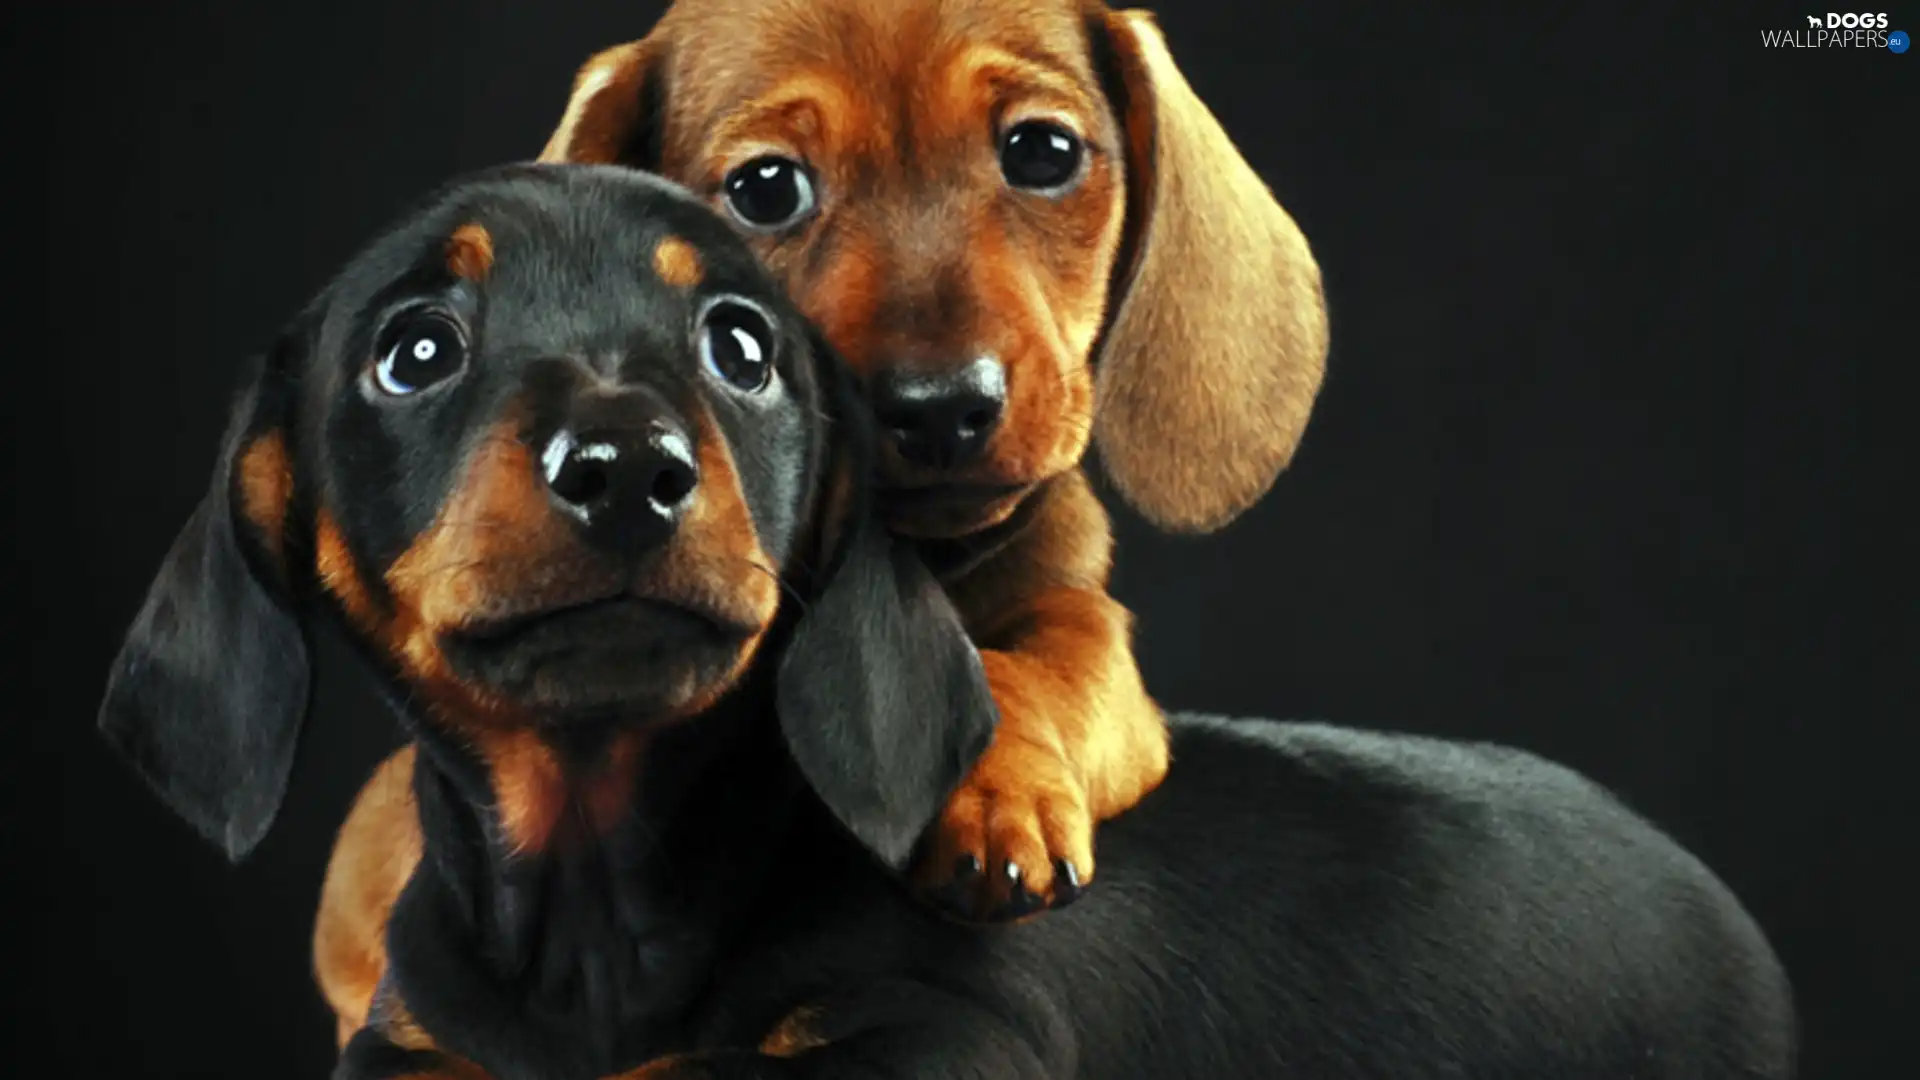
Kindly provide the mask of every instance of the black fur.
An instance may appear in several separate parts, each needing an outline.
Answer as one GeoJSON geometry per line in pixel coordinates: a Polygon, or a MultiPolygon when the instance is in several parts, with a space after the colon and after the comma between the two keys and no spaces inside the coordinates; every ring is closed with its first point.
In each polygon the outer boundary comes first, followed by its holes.
{"type": "Polygon", "coordinates": [[[764,893],[774,868],[758,846],[775,841],[787,828],[776,811],[786,800],[760,798],[761,794],[799,789],[773,738],[752,738],[724,705],[696,725],[665,731],[650,748],[631,821],[595,845],[521,856],[506,852],[490,832],[489,796],[468,784],[483,777],[457,746],[431,736],[423,739],[414,781],[427,841],[423,861],[395,909],[388,938],[392,991],[444,1049],[481,1063],[499,1077],[600,1077],[647,1059],[653,1048],[675,1038],[685,1001],[703,988],[721,942],[709,929],[713,922],[740,919],[751,899],[764,893]]]}
{"type": "MultiPolygon", "coordinates": [[[[606,1025],[588,1011],[551,1026],[549,1008],[589,1002],[582,962],[553,985],[505,979],[479,966],[497,937],[468,937],[454,912],[402,909],[391,937],[397,987],[440,1044],[508,1078],[609,1076],[662,1053],[700,1049],[719,1055],[688,1076],[720,1078],[1441,1078],[1772,1078],[1793,1076],[1794,1026],[1788,986],[1764,938],[1730,893],[1697,861],[1582,777],[1518,751],[1297,724],[1175,716],[1176,770],[1139,808],[1102,828],[1101,886],[1076,906],[1015,927],[981,930],[947,922],[920,907],[804,788],[756,718],[765,696],[750,690],[650,756],[641,784],[676,784],[688,801],[661,811],[640,809],[632,832],[594,855],[625,870],[605,895],[555,894],[534,936],[610,964],[636,955],[635,985],[673,989],[606,1025]],[[750,1052],[793,1009],[818,1009],[810,1031],[829,1046],[789,1060],[750,1052]],[[636,921],[616,926],[592,913],[613,899],[636,921]]],[[[495,888],[534,869],[500,854],[469,866],[470,887],[495,888]]],[[[341,1078],[395,1075],[342,1069],[341,1078]]]]}
{"type": "MultiPolygon", "coordinates": [[[[860,492],[822,589],[797,627],[781,661],[776,708],[793,759],[805,779],[854,835],[895,869],[904,869],[922,832],[988,744],[998,717],[978,657],[940,586],[913,548],[888,536],[860,492]]],[[[845,378],[829,378],[838,415],[857,419],[860,406],[847,398],[845,378]]],[[[862,439],[852,438],[856,472],[866,465],[862,439]]],[[[826,345],[816,337],[815,349],[825,355],[826,345]]]]}
{"type": "MultiPolygon", "coordinates": [[[[784,398],[754,412],[721,410],[720,425],[791,599],[745,679],[701,714],[651,732],[623,817],[601,834],[580,828],[533,852],[509,849],[486,763],[414,703],[398,666],[369,646],[420,749],[414,779],[425,849],[390,923],[388,982],[335,1074],[353,1080],[417,1075],[461,1058],[504,1080],[593,1080],[679,1053],[696,1064],[653,1075],[716,1078],[1189,1078],[1776,1079],[1793,1075],[1794,1021],[1786,978],[1753,921],[1706,868],[1604,792],[1570,772],[1516,751],[1295,724],[1175,717],[1172,774],[1140,807],[1101,829],[1101,885],[1073,908],[1003,929],[950,924],[909,898],[895,874],[913,840],[985,742],[995,720],[977,657],[915,552],[886,538],[858,499],[832,552],[810,554],[800,523],[820,529],[829,440],[861,451],[864,430],[839,368],[798,337],[784,398]],[[807,1010],[782,1054],[762,1053],[762,1041],[797,1010],[807,1010]],[[435,1052],[398,1048],[403,1012],[432,1038],[435,1052]]],[[[336,284],[301,382],[304,484],[323,492],[371,580],[432,517],[458,455],[546,357],[619,354],[605,377],[654,385],[672,409],[690,393],[683,298],[621,272],[664,225],[700,244],[712,278],[795,318],[720,223],[661,182],[615,171],[520,168],[457,185],[370,249],[336,284]],[[372,411],[350,385],[394,291],[450,288],[418,281],[423,245],[477,206],[503,212],[522,231],[484,296],[464,295],[488,368],[428,408],[372,411]],[[543,269],[518,276],[503,265],[532,251],[543,269]]],[[[171,558],[109,692],[105,723],[182,812],[223,839],[237,820],[250,843],[277,804],[290,702],[304,698],[304,661],[289,679],[293,624],[236,542],[223,478],[171,558]],[[259,664],[245,674],[215,662],[224,655],[259,664]],[[238,654],[245,635],[275,647],[238,654]]],[[[572,768],[588,769],[612,733],[648,722],[584,690],[590,710],[555,698],[539,729],[572,768]]],[[[658,628],[646,634],[648,670],[700,646],[658,628]]],[[[623,640],[579,642],[580,651],[619,649],[623,640]]]]}
{"type": "Polygon", "coordinates": [[[236,860],[251,851],[265,835],[283,798],[308,703],[310,675],[306,641],[276,566],[283,553],[266,551],[234,509],[237,457],[251,437],[281,425],[281,368],[298,349],[298,330],[290,330],[280,346],[262,360],[236,405],[210,489],[174,542],[111,670],[98,721],[101,731],[172,809],[236,860]]]}

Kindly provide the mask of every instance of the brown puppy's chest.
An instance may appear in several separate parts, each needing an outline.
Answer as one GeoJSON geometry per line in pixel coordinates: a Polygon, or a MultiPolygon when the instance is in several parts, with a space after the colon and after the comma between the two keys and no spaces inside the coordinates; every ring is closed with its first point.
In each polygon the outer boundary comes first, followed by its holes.
{"type": "Polygon", "coordinates": [[[1003,525],[954,541],[925,541],[918,545],[962,616],[971,638],[982,648],[1001,648],[1017,638],[1024,602],[1047,590],[1059,588],[1104,591],[1111,570],[1112,546],[1110,520],[1083,470],[1075,469],[1039,487],[1003,525]]]}

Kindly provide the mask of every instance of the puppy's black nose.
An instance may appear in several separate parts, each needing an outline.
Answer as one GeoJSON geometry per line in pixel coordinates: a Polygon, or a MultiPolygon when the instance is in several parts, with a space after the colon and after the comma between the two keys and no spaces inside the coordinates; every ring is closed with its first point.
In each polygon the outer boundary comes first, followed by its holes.
{"type": "Polygon", "coordinates": [[[895,369],[874,380],[874,413],[906,461],[944,470],[962,465],[976,457],[989,441],[1003,414],[1006,394],[1005,370],[995,357],[981,357],[953,371],[926,375],[895,369]]]}
{"type": "Polygon", "coordinates": [[[565,428],[551,438],[540,457],[546,484],[559,504],[583,522],[603,542],[625,548],[647,547],[669,537],[697,487],[698,473],[689,439],[679,430],[657,422],[637,430],[574,431],[565,428]]]}

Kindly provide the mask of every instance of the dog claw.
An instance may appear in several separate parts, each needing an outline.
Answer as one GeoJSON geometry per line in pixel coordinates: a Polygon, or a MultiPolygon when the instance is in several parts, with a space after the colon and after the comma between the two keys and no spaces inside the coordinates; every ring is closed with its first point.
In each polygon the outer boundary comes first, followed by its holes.
{"type": "Polygon", "coordinates": [[[969,919],[976,905],[972,895],[975,881],[981,876],[983,869],[979,858],[971,854],[964,854],[956,860],[951,878],[928,894],[935,905],[957,918],[969,919]]]}
{"type": "Polygon", "coordinates": [[[1015,863],[1009,860],[1004,867],[1004,874],[1009,884],[1008,899],[988,916],[995,921],[1011,921],[1033,913],[1046,907],[1044,899],[1026,888],[1023,879],[1023,870],[1015,863]]]}
{"type": "Polygon", "coordinates": [[[1036,912],[1046,907],[1045,901],[1039,896],[1029,891],[1023,886],[1016,885],[1013,890],[1007,903],[997,914],[998,918],[1008,920],[1018,919],[1036,912]]]}
{"type": "Polygon", "coordinates": [[[1084,892],[1077,868],[1069,859],[1058,859],[1055,864],[1054,909],[1066,908],[1079,899],[1084,892]]]}

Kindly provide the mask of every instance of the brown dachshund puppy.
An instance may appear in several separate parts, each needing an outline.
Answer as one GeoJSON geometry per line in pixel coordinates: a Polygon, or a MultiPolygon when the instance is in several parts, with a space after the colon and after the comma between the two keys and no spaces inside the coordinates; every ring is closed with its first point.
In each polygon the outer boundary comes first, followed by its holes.
{"type": "MultiPolygon", "coordinates": [[[[1106,593],[1112,549],[1109,521],[1078,465],[1092,442],[1120,494],[1160,527],[1206,532],[1230,521],[1267,490],[1298,444],[1322,377],[1328,335],[1318,270],[1303,236],[1178,71],[1149,15],[1072,0],[680,0],[645,39],[605,51],[587,62],[542,160],[633,165],[685,183],[731,219],[832,344],[865,377],[887,433],[878,460],[891,529],[921,542],[981,651],[1001,718],[993,743],[927,835],[913,878],[947,909],[966,918],[1007,918],[1070,902],[1095,873],[1094,824],[1132,807],[1167,769],[1167,731],[1131,657],[1129,614],[1106,593]]],[[[345,1031],[363,1014],[381,958],[380,932],[414,845],[403,752],[370,783],[341,835],[316,926],[316,966],[345,1031]]]]}
{"type": "Polygon", "coordinates": [[[1227,523],[1267,490],[1298,444],[1322,376],[1328,334],[1318,271],[1304,237],[1179,73],[1149,15],[1079,0],[680,0],[645,39],[605,51],[586,64],[543,160],[626,164],[659,172],[696,190],[738,225],[809,316],[868,382],[887,438],[880,461],[893,530],[921,539],[983,653],[1003,721],[992,748],[949,804],[922,854],[916,877],[965,915],[1016,915],[1070,898],[1094,874],[1093,825],[1128,808],[1162,779],[1167,761],[1165,728],[1131,658],[1129,614],[1108,596],[1110,524],[1078,466],[1092,440],[1121,495],[1155,524],[1203,532],[1227,523]]]}

